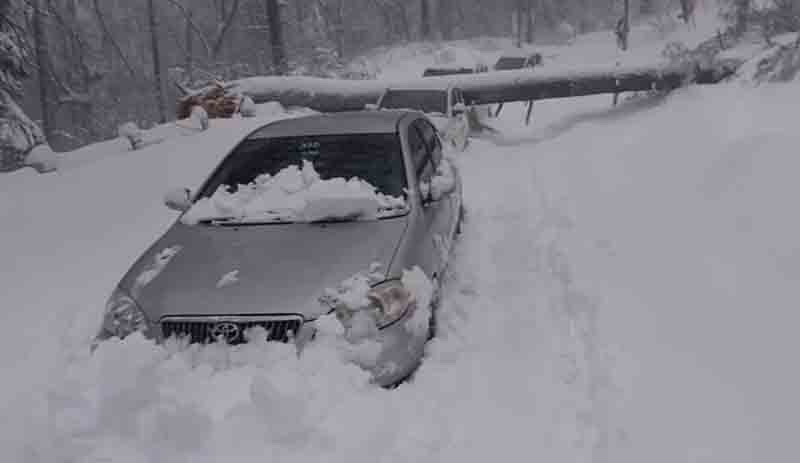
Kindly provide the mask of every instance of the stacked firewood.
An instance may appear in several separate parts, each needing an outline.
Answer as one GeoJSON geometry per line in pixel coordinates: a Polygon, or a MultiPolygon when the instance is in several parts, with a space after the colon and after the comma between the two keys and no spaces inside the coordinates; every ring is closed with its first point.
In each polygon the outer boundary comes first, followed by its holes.
{"type": "Polygon", "coordinates": [[[239,109],[241,98],[234,95],[226,94],[225,88],[221,82],[213,82],[211,85],[199,91],[188,93],[178,99],[176,111],[176,115],[178,119],[185,119],[191,116],[193,107],[200,106],[205,110],[209,118],[231,118],[239,109]]]}

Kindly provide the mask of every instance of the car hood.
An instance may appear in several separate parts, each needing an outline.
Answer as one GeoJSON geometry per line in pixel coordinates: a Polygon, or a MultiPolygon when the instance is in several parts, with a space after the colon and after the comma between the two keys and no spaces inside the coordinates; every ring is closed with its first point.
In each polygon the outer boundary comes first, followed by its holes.
{"type": "Polygon", "coordinates": [[[137,301],[149,320],[156,321],[166,315],[201,315],[301,314],[307,318],[314,318],[328,311],[317,302],[325,288],[334,287],[356,273],[368,271],[371,263],[380,263],[383,271],[388,271],[393,257],[407,226],[407,216],[381,220],[314,224],[307,223],[236,226],[186,225],[178,222],[139,259],[120,284],[137,301]]]}

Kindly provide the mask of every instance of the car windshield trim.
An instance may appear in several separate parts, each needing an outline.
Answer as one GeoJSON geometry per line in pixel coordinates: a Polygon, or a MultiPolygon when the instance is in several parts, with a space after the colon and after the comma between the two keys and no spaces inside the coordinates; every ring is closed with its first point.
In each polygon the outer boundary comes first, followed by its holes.
{"type": "MultiPolygon", "coordinates": [[[[197,224],[206,226],[225,227],[238,227],[257,226],[276,225],[299,224],[319,224],[342,223],[372,221],[359,218],[326,218],[308,221],[291,218],[277,218],[273,220],[252,217],[250,218],[232,217],[216,217],[199,220],[197,224]]],[[[388,209],[379,211],[378,215],[375,220],[381,221],[391,219],[407,216],[411,210],[409,206],[401,209],[388,209]]]]}

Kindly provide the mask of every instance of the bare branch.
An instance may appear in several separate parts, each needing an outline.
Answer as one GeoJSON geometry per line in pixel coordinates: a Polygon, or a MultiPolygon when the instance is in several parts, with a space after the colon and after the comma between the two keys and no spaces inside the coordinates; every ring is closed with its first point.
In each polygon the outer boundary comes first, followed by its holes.
{"type": "Polygon", "coordinates": [[[186,8],[186,7],[176,0],[166,0],[178,9],[179,9],[189,25],[195,32],[200,39],[206,51],[206,55],[210,56],[212,52],[212,48],[205,35],[199,27],[191,18],[192,16],[186,8]]]}
{"type": "Polygon", "coordinates": [[[132,77],[136,77],[136,73],[119,45],[110,32],[107,26],[103,15],[99,5],[99,0],[93,0],[94,9],[103,33],[111,43],[120,58],[132,77]]]}
{"type": "Polygon", "coordinates": [[[234,0],[233,4],[227,18],[222,25],[220,32],[213,47],[213,56],[216,57],[219,53],[221,49],[224,42],[225,37],[228,31],[232,25],[239,8],[239,0],[234,0]]]}

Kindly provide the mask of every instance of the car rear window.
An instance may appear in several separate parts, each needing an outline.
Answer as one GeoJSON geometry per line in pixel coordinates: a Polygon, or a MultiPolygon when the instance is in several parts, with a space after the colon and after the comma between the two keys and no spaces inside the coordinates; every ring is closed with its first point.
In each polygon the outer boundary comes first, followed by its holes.
{"type": "Polygon", "coordinates": [[[382,108],[393,109],[412,109],[421,111],[427,113],[438,113],[445,114],[447,110],[447,92],[442,90],[388,90],[381,100],[380,105],[382,108]]]}
{"type": "Polygon", "coordinates": [[[407,186],[400,140],[396,133],[375,133],[371,134],[345,134],[246,139],[224,160],[201,191],[201,197],[211,196],[222,184],[233,187],[251,183],[261,174],[273,175],[292,165],[302,166],[303,161],[311,162],[322,179],[357,177],[373,185],[381,193],[401,198],[407,186]]]}

